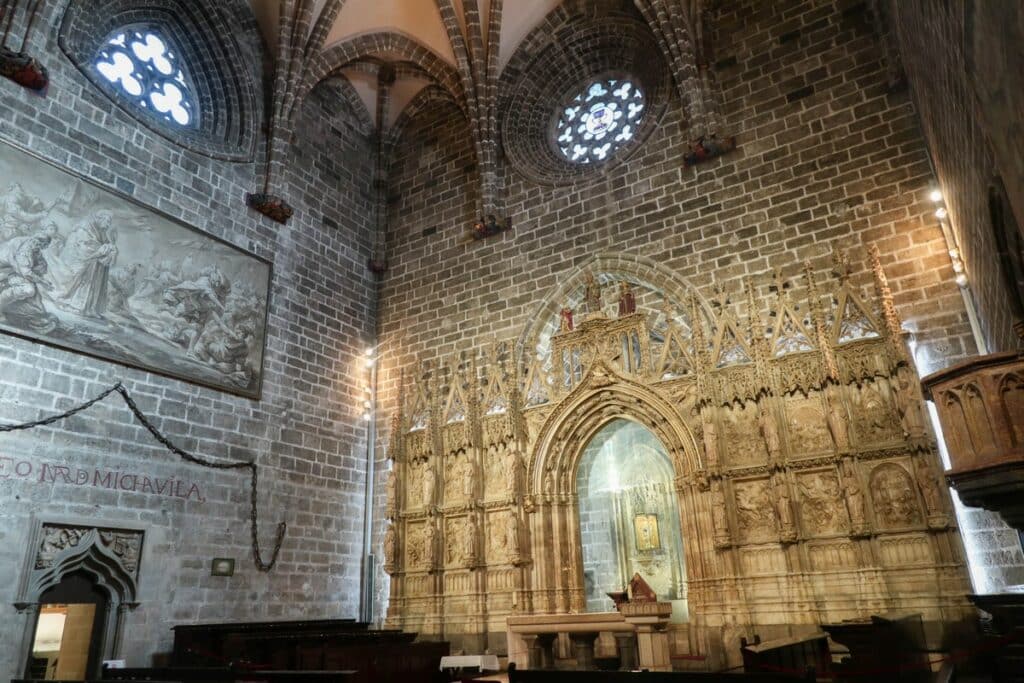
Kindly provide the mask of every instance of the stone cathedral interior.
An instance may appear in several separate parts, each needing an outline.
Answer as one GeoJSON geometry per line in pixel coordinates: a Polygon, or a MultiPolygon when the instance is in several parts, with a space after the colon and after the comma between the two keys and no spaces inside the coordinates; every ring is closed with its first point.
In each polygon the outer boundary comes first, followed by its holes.
{"type": "Polygon", "coordinates": [[[0,0],[0,680],[434,681],[460,666],[493,680],[549,681],[572,670],[658,671],[717,681],[725,671],[772,680],[1024,680],[1024,46],[1024,10],[1011,0],[0,0]]]}

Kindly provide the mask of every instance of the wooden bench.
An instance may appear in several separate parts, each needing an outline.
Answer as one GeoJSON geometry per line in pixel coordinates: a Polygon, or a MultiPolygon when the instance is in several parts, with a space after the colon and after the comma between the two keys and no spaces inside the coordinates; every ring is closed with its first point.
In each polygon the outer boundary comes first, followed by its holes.
{"type": "Polygon", "coordinates": [[[305,621],[220,623],[176,626],[171,662],[174,667],[226,667],[233,664],[238,669],[286,671],[355,671],[352,680],[356,683],[376,683],[380,681],[403,681],[409,683],[435,683],[448,680],[438,668],[441,657],[450,654],[447,642],[415,642],[416,634],[389,629],[371,630],[367,624],[348,620],[311,620],[305,621]]]}
{"type": "Polygon", "coordinates": [[[180,683],[324,683],[347,682],[355,680],[357,671],[349,670],[319,670],[297,671],[258,670],[235,668],[165,667],[153,668],[104,668],[101,675],[104,681],[142,682],[149,683],[172,681],[180,683]]]}

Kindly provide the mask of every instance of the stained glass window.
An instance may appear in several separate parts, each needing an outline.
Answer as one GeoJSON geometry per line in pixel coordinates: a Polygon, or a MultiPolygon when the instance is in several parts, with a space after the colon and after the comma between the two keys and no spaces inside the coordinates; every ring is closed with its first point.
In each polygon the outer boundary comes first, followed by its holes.
{"type": "Polygon", "coordinates": [[[586,164],[604,162],[634,137],[645,110],[644,93],[634,82],[626,78],[603,78],[588,83],[559,114],[556,130],[558,148],[565,158],[574,163],[586,164]]]}
{"type": "Polygon", "coordinates": [[[114,32],[104,43],[94,60],[94,67],[99,74],[123,95],[158,118],[178,126],[194,126],[196,117],[193,93],[177,52],[163,35],[150,28],[126,28],[114,32]]]}

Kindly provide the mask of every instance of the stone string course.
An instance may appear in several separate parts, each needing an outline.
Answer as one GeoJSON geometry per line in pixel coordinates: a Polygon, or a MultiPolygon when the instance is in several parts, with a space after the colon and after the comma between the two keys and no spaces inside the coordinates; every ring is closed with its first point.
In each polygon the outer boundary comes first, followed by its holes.
{"type": "MultiPolygon", "coordinates": [[[[127,615],[124,650],[129,666],[151,665],[151,654],[170,651],[172,624],[199,621],[357,616],[365,468],[365,426],[352,402],[364,380],[360,355],[374,331],[376,279],[365,269],[371,248],[372,147],[339,94],[318,88],[301,113],[286,183],[288,198],[299,209],[287,231],[244,207],[243,194],[259,183],[260,165],[216,160],[173,144],[115,106],[62,53],[56,39],[65,1],[45,0],[30,51],[42,59],[52,75],[49,97],[42,99],[0,79],[0,136],[274,262],[263,397],[259,403],[0,334],[0,421],[23,421],[64,409],[121,380],[156,426],[182,447],[212,458],[255,459],[260,464],[261,544],[269,548],[277,520],[290,524],[278,566],[269,575],[257,572],[249,551],[248,478],[236,473],[216,473],[184,464],[152,439],[120,404],[112,400],[60,425],[0,439],[0,456],[79,469],[143,473],[155,479],[196,481],[206,502],[116,489],[0,477],[0,610],[0,679],[20,676],[20,645],[24,619],[13,607],[33,518],[100,520],[112,528],[124,524],[146,528],[141,567],[140,606],[127,615]],[[237,573],[231,578],[209,576],[212,557],[235,557],[237,573]]],[[[250,54],[261,55],[262,41],[253,21],[232,25],[233,36],[250,54]]],[[[262,56],[245,62],[253,84],[263,83],[262,56]]],[[[236,14],[244,3],[234,0],[225,4],[236,14]]]]}

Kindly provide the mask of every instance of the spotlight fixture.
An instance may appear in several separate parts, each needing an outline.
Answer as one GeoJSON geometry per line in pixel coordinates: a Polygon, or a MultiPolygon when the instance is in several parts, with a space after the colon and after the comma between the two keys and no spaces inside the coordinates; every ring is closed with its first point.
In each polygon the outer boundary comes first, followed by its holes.
{"type": "Polygon", "coordinates": [[[942,193],[938,188],[930,190],[932,191],[929,194],[929,198],[932,202],[937,204],[943,201],[943,197],[942,193]]]}
{"type": "Polygon", "coordinates": [[[947,210],[943,207],[939,207],[935,212],[935,217],[941,221],[946,219],[947,215],[948,215],[947,210]]]}

